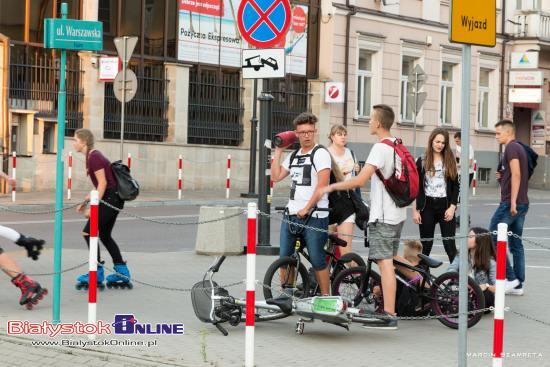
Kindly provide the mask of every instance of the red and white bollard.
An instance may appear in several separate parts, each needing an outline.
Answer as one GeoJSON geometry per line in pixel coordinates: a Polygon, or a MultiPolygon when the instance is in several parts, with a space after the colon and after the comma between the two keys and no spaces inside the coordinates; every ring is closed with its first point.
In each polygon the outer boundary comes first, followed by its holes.
{"type": "Polygon", "coordinates": [[[231,183],[230,182],[231,161],[231,157],[230,153],[227,157],[227,167],[226,186],[226,199],[229,199],[231,183]]]}
{"type": "Polygon", "coordinates": [[[254,367],[254,342],[255,308],[255,282],[256,260],[256,241],[257,205],[254,201],[248,204],[247,217],[247,257],[246,280],[246,313],[245,346],[245,367],[254,367]]]}
{"type": "Polygon", "coordinates": [[[12,202],[15,202],[16,198],[16,157],[16,153],[17,152],[13,151],[12,156],[12,178],[13,182],[12,189],[12,202]]]}
{"type": "Polygon", "coordinates": [[[72,167],[73,161],[72,152],[69,152],[68,157],[68,163],[67,180],[68,178],[67,187],[67,199],[70,200],[71,200],[72,183],[72,167]]]}
{"type": "MultiPolygon", "coordinates": [[[[97,320],[97,267],[98,245],[98,206],[99,204],[98,191],[94,190],[90,192],[90,211],[89,256],[89,282],[88,295],[89,299],[88,304],[88,324],[95,324],[97,320]]],[[[95,339],[96,335],[94,334],[88,334],[89,339],[95,339]]]]}
{"type": "Polygon", "coordinates": [[[178,199],[181,200],[182,196],[182,180],[183,160],[183,156],[181,155],[179,155],[178,164],[178,199]]]}
{"type": "Polygon", "coordinates": [[[474,196],[476,195],[477,181],[477,162],[478,161],[474,160],[474,173],[472,185],[473,195],[474,196]]]}
{"type": "Polygon", "coordinates": [[[128,153],[127,161],[127,165],[130,170],[131,168],[131,164],[132,158],[131,153],[128,153]]]}
{"type": "Polygon", "coordinates": [[[508,227],[506,223],[498,223],[497,240],[497,258],[496,283],[494,313],[494,328],[493,351],[493,367],[498,367],[502,366],[503,346],[504,320],[505,297],[506,269],[507,244],[508,238],[507,231],[508,227]]]}

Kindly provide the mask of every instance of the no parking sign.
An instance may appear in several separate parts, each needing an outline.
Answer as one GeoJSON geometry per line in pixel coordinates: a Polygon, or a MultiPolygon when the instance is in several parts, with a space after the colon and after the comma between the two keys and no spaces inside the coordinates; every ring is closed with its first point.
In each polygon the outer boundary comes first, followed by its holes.
{"type": "Polygon", "coordinates": [[[340,82],[325,82],[325,103],[344,103],[344,83],[340,82]]]}
{"type": "Polygon", "coordinates": [[[238,27],[242,37],[251,45],[260,48],[267,48],[276,45],[280,40],[284,38],[291,23],[291,9],[289,0],[242,0],[238,10],[238,27]]]}

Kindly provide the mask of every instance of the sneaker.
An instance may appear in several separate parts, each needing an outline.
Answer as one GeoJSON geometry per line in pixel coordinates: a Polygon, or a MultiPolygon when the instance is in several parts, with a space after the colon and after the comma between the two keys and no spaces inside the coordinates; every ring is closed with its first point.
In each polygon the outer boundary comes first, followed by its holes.
{"type": "Polygon", "coordinates": [[[524,290],[522,285],[519,285],[519,286],[507,291],[506,290],[506,294],[517,296],[523,296],[524,294],[524,290]]]}
{"type": "Polygon", "coordinates": [[[520,285],[520,283],[518,279],[515,279],[511,281],[506,280],[505,285],[505,292],[507,293],[520,285]]]}
{"type": "Polygon", "coordinates": [[[364,328],[369,329],[398,330],[398,321],[396,317],[387,313],[383,313],[379,317],[372,320],[367,321],[361,326],[364,328]]]}

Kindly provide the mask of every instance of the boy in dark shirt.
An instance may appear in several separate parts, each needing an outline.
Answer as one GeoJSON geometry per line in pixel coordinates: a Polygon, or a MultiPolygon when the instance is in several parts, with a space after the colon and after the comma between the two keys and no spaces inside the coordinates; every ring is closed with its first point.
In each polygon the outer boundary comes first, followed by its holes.
{"type": "MultiPolygon", "coordinates": [[[[499,223],[506,223],[509,231],[518,236],[522,237],[524,222],[529,207],[528,194],[528,165],[527,154],[522,146],[516,140],[514,123],[509,120],[502,120],[495,124],[497,141],[505,147],[503,156],[496,175],[501,187],[501,201],[491,220],[490,231],[496,231],[499,223]]],[[[513,258],[513,268],[507,258],[506,271],[506,294],[523,295],[524,291],[523,286],[525,279],[525,260],[522,239],[511,236],[508,240],[509,248],[513,258]]],[[[496,245],[496,235],[493,241],[496,245]]]]}

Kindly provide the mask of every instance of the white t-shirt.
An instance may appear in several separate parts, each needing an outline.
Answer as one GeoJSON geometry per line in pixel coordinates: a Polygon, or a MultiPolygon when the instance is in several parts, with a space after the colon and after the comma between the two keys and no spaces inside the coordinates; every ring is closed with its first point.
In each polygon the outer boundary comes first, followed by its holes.
{"type": "Polygon", "coordinates": [[[355,162],[351,151],[349,148],[345,148],[344,154],[340,156],[336,155],[337,154],[332,154],[335,162],[344,176],[344,180],[346,181],[350,179],[354,176],[355,162]]]}
{"type": "MultiPolygon", "coordinates": [[[[469,159],[473,161],[474,159],[474,151],[472,146],[470,143],[469,148],[469,159]]],[[[456,156],[459,160],[461,157],[461,146],[456,145],[456,156]]],[[[471,167],[469,167],[469,174],[474,173],[474,170],[473,163],[471,167]]],[[[458,165],[459,170],[460,169],[460,165],[458,165]]],[[[469,166],[469,161],[468,164],[469,166]]]]}
{"type": "Polygon", "coordinates": [[[427,197],[440,198],[445,198],[447,194],[446,192],[445,169],[441,160],[436,160],[434,166],[434,172],[426,172],[425,179],[425,194],[427,197]]]}
{"type": "MultiPolygon", "coordinates": [[[[377,221],[393,225],[398,224],[406,220],[406,208],[398,208],[393,200],[388,193],[382,181],[381,181],[375,173],[371,178],[370,207],[370,214],[369,223],[377,221]]],[[[369,164],[379,169],[385,178],[389,178],[394,173],[394,148],[384,143],[379,142],[373,146],[365,164],[369,164]]],[[[396,165],[398,174],[402,168],[402,164],[398,155],[396,155],[396,165]]],[[[386,138],[394,142],[396,138],[386,138]]]]}
{"type": "MultiPolygon", "coordinates": [[[[304,208],[316,190],[318,182],[318,172],[324,169],[331,169],[331,156],[327,149],[323,148],[319,148],[315,153],[313,159],[314,166],[310,157],[315,148],[304,154],[301,149],[297,152],[292,163],[290,160],[292,153],[287,156],[282,164],[283,168],[290,172],[290,176],[292,181],[290,199],[287,205],[290,215],[296,215],[300,210],[304,208]]],[[[327,193],[317,202],[317,207],[322,208],[328,208],[329,203],[327,193]]],[[[313,213],[314,217],[320,218],[324,218],[328,216],[328,212],[323,211],[313,213]]]]}

